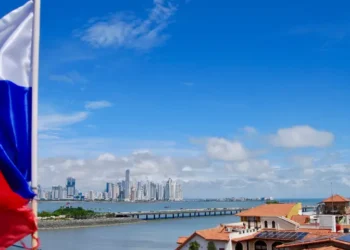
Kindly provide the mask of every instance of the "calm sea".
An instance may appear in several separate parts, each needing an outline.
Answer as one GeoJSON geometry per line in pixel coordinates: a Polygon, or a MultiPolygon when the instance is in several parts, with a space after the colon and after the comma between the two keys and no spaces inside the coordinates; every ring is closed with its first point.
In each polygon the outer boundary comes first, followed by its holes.
{"type": "MultiPolygon", "coordinates": [[[[122,250],[160,250],[175,249],[176,245],[176,241],[179,236],[186,236],[198,229],[203,229],[216,226],[221,223],[238,222],[237,216],[220,216],[174,219],[149,221],[145,223],[102,227],[44,231],[39,232],[42,248],[44,250],[83,250],[87,249],[122,250]]],[[[259,205],[262,202],[195,202],[153,203],[109,203],[87,202],[72,202],[71,206],[81,206],[88,209],[93,209],[99,211],[110,211],[114,212],[133,211],[144,211],[187,208],[212,208],[245,207],[247,208],[259,205]]],[[[65,202],[41,202],[39,205],[39,210],[52,211],[65,204],[65,202]]],[[[313,205],[320,201],[319,199],[299,199],[304,205],[313,205]]],[[[284,200],[289,202],[293,202],[297,200],[284,200]]]]}

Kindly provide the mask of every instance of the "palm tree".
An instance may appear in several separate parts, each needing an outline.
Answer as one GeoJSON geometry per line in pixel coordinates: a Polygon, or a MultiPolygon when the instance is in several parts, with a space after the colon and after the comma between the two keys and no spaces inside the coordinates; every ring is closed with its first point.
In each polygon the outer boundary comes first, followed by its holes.
{"type": "Polygon", "coordinates": [[[217,250],[216,246],[215,246],[214,242],[210,241],[211,242],[208,242],[207,250],[217,250]]]}
{"type": "Polygon", "coordinates": [[[199,250],[200,246],[200,244],[196,241],[192,242],[190,244],[189,250],[199,250]]]}

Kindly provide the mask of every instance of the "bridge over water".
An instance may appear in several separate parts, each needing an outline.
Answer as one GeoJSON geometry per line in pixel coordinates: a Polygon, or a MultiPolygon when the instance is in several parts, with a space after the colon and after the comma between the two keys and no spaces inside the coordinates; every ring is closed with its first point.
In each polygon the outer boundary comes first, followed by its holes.
{"type": "MultiPolygon", "coordinates": [[[[151,211],[126,212],[115,213],[115,215],[119,217],[129,217],[141,219],[145,220],[156,219],[170,219],[190,217],[213,216],[233,215],[250,208],[246,208],[234,207],[232,208],[211,208],[189,209],[163,210],[151,211]]],[[[303,212],[312,211],[317,207],[315,206],[304,206],[302,209],[303,212]]]]}
{"type": "Polygon", "coordinates": [[[144,220],[155,219],[181,218],[188,217],[211,216],[228,215],[232,215],[240,212],[248,208],[200,208],[202,209],[185,209],[169,210],[147,211],[129,212],[125,212],[115,213],[116,216],[121,216],[125,217],[125,216],[142,219],[144,220]]]}

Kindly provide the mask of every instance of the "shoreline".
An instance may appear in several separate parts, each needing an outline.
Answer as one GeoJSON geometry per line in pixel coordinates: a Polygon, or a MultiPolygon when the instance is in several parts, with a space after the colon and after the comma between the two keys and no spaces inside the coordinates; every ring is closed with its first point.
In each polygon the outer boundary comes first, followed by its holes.
{"type": "Polygon", "coordinates": [[[146,221],[134,218],[101,218],[97,219],[93,219],[73,220],[39,220],[38,223],[38,229],[41,230],[50,230],[71,229],[85,228],[96,227],[100,227],[111,226],[131,224],[141,223],[145,223],[146,221]]]}

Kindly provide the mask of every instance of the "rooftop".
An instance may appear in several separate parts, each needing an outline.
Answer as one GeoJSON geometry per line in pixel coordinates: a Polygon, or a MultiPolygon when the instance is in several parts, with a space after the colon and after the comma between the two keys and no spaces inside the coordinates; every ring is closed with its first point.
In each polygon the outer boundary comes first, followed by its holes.
{"type": "Polygon", "coordinates": [[[316,235],[310,234],[306,237],[304,239],[297,241],[285,243],[281,245],[277,246],[277,249],[281,248],[300,247],[307,247],[310,249],[320,249],[318,248],[312,248],[312,245],[327,244],[338,243],[350,246],[350,243],[346,241],[340,240],[344,234],[342,233],[326,233],[323,235],[316,235]]]}
{"type": "MultiPolygon", "coordinates": [[[[232,238],[232,242],[238,242],[247,241],[259,238],[261,238],[262,233],[265,232],[275,232],[273,236],[275,240],[287,240],[284,236],[288,236],[288,241],[291,240],[294,232],[296,237],[302,236],[298,239],[303,239],[303,241],[313,241],[321,239],[326,239],[327,240],[333,237],[338,237],[343,234],[338,234],[332,233],[330,229],[311,229],[301,228],[297,230],[273,230],[275,231],[267,230],[259,230],[259,231],[247,234],[243,234],[237,237],[232,238]],[[305,234],[299,234],[301,233],[307,233],[305,234]]],[[[179,248],[184,245],[197,235],[203,238],[208,241],[229,241],[229,235],[232,234],[225,229],[229,226],[227,225],[219,225],[218,227],[195,231],[191,236],[187,237],[179,237],[177,241],[179,248]]],[[[295,244],[300,244],[300,241],[296,241],[295,244]]],[[[239,231],[239,227],[232,227],[235,228],[239,231]]],[[[292,243],[286,243],[291,245],[292,243]]]]}
{"type": "Polygon", "coordinates": [[[291,210],[296,204],[297,203],[291,203],[289,204],[264,204],[250,209],[237,214],[237,216],[254,216],[258,217],[265,216],[275,216],[280,217],[278,216],[283,216],[287,217],[287,216],[291,210]]]}
{"type": "Polygon", "coordinates": [[[182,236],[178,238],[177,243],[178,244],[182,244],[189,238],[186,236],[182,236]]]}
{"type": "Polygon", "coordinates": [[[322,246],[324,247],[320,247],[306,248],[308,249],[312,249],[317,250],[315,249],[320,250],[342,250],[344,249],[333,246],[322,246]]]}
{"type": "Polygon", "coordinates": [[[294,215],[291,217],[291,221],[292,220],[300,224],[301,225],[303,225],[309,223],[310,219],[310,216],[306,215],[294,215]]]}
{"type": "Polygon", "coordinates": [[[336,194],[334,195],[333,195],[330,197],[322,201],[322,202],[326,203],[339,202],[350,202],[350,199],[349,199],[337,194],[336,194]]]}

